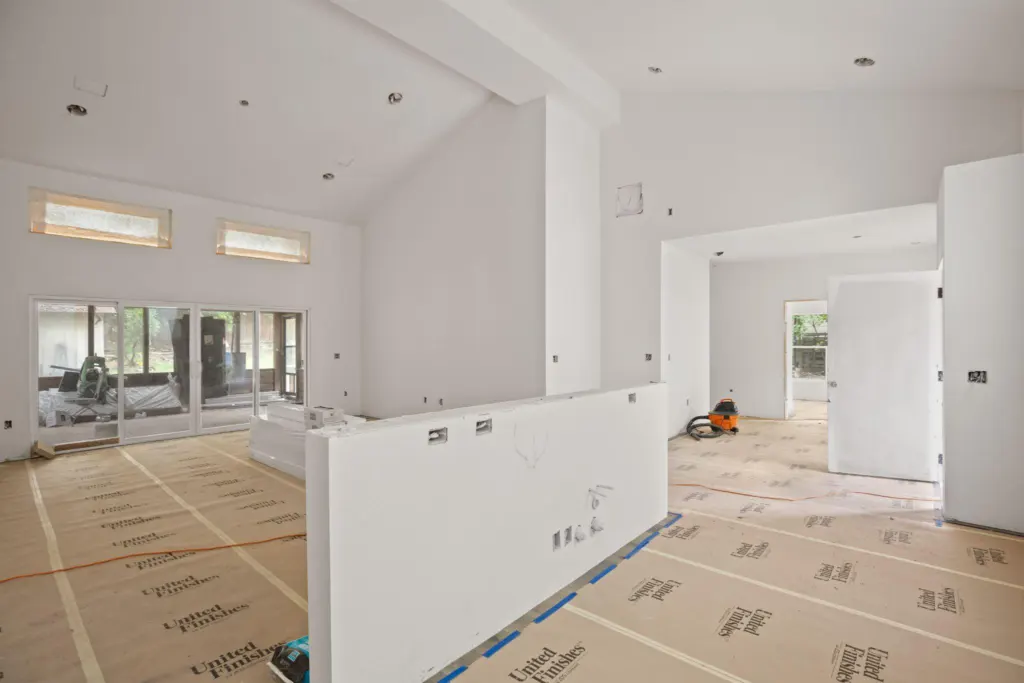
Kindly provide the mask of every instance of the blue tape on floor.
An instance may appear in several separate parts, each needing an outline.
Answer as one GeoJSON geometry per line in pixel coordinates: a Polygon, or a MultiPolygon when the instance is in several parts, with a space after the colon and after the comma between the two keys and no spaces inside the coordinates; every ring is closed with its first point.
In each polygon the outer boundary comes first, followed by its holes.
{"type": "Polygon", "coordinates": [[[589,584],[595,584],[601,579],[614,569],[616,568],[617,564],[612,564],[603,570],[590,580],[589,584]]]}
{"type": "Polygon", "coordinates": [[[653,533],[640,542],[637,546],[626,555],[624,559],[630,559],[640,551],[655,538],[660,534],[657,532],[653,532],[653,533]]]}
{"type": "Polygon", "coordinates": [[[673,525],[682,518],[683,515],[677,512],[664,526],[663,528],[667,528],[673,525]]]}
{"type": "Polygon", "coordinates": [[[438,683],[448,683],[466,671],[468,667],[461,666],[439,680],[438,683]]]}
{"type": "Polygon", "coordinates": [[[544,621],[578,595],[574,592],[568,595],[535,619],[533,623],[538,624],[544,621]]]}
{"type": "Polygon", "coordinates": [[[520,631],[514,631],[503,639],[501,640],[484,653],[484,657],[490,658],[504,647],[515,639],[520,635],[520,631]]]}

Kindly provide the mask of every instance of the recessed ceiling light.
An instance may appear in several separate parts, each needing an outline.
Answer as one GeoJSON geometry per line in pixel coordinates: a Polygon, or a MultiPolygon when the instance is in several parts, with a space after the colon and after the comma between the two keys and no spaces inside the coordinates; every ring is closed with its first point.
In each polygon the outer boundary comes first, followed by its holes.
{"type": "Polygon", "coordinates": [[[250,103],[249,102],[249,101],[245,99],[241,99],[240,101],[239,99],[239,105],[243,107],[248,107],[250,103]]]}
{"type": "Polygon", "coordinates": [[[660,67],[652,65],[648,67],[648,71],[654,74],[661,74],[664,70],[660,67]]]}
{"type": "Polygon", "coordinates": [[[855,235],[854,234],[853,239],[859,239],[863,236],[859,235],[855,235]]]}
{"type": "Polygon", "coordinates": [[[723,251],[719,251],[715,252],[716,257],[717,256],[721,256],[724,255],[725,252],[723,251]]]}
{"type": "Polygon", "coordinates": [[[332,180],[336,177],[333,173],[329,172],[322,174],[322,178],[325,180],[332,180]]]}
{"type": "Polygon", "coordinates": [[[875,65],[875,60],[869,57],[859,57],[854,60],[854,64],[860,67],[869,67],[875,65]]]}
{"type": "Polygon", "coordinates": [[[80,105],[76,104],[69,104],[66,108],[69,113],[75,116],[86,116],[88,112],[86,108],[80,105]]]}
{"type": "Polygon", "coordinates": [[[391,105],[396,105],[402,102],[404,98],[403,94],[400,92],[391,92],[388,97],[388,103],[391,105]]]}

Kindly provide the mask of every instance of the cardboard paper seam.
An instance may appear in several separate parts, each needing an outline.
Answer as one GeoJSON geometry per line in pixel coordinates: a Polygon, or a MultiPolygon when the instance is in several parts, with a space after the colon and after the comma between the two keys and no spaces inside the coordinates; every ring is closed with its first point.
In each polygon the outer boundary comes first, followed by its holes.
{"type": "MultiPolygon", "coordinates": [[[[105,679],[99,665],[70,583],[66,574],[55,574],[54,576],[83,672],[87,683],[105,683],[105,679]]],[[[45,535],[51,568],[55,570],[63,568],[63,562],[60,555],[55,532],[52,526],[31,461],[26,459],[25,464],[37,512],[45,535]]]]}
{"type": "Polygon", "coordinates": [[[886,558],[910,564],[928,568],[1019,590],[1024,590],[1024,586],[1004,581],[918,561],[867,549],[843,544],[770,527],[699,511],[691,510],[690,514],[702,516],[726,522],[732,524],[737,524],[770,532],[788,536],[842,549],[886,558]]]}
{"type": "MultiPolygon", "coordinates": [[[[118,447],[118,452],[159,486],[177,503],[192,514],[200,522],[227,544],[234,544],[235,541],[190,504],[183,499],[161,480],[135,459],[122,447],[118,447]]],[[[241,548],[235,547],[233,551],[255,570],[277,588],[290,600],[302,609],[308,613],[308,602],[304,599],[250,554],[241,548]]]]}
{"type": "Polygon", "coordinates": [[[746,679],[741,678],[707,663],[681,652],[590,612],[573,605],[568,605],[565,610],[587,619],[612,631],[632,639],[646,646],[704,671],[730,683],[752,683],[746,679]]]}
{"type": "Polygon", "coordinates": [[[667,559],[695,567],[793,597],[877,622],[980,654],[1022,667],[1024,667],[1024,661],[982,648],[882,617],[814,597],[757,580],[652,549],[646,547],[645,551],[667,559]]]}

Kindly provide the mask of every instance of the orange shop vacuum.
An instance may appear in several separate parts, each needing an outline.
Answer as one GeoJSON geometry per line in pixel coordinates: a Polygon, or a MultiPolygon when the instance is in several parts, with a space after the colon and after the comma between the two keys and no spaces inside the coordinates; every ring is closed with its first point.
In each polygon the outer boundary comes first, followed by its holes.
{"type": "Polygon", "coordinates": [[[685,432],[696,440],[707,438],[716,438],[721,436],[725,433],[738,434],[739,413],[733,400],[729,398],[724,398],[719,401],[713,410],[706,415],[697,416],[691,419],[687,425],[685,432]]]}

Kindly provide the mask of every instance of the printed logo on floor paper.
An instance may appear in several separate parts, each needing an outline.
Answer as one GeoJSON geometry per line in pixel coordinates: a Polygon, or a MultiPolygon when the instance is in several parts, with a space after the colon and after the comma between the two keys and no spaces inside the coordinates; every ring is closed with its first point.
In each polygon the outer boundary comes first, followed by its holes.
{"type": "Polygon", "coordinates": [[[156,586],[144,589],[140,592],[144,595],[162,598],[178,594],[184,591],[204,585],[220,578],[219,575],[211,575],[206,577],[198,578],[191,574],[183,579],[172,581],[156,586]]]}
{"type": "Polygon", "coordinates": [[[203,486],[213,486],[218,487],[240,483],[243,480],[235,478],[236,479],[229,479],[212,482],[203,486]]]}
{"type": "Polygon", "coordinates": [[[853,683],[859,680],[871,680],[884,683],[885,679],[883,675],[889,656],[887,651],[872,647],[866,649],[860,648],[848,643],[840,643],[834,650],[832,658],[833,667],[832,669],[833,679],[839,683],[853,683]]]}
{"type": "Polygon", "coordinates": [[[682,584],[674,580],[663,580],[653,577],[643,580],[634,586],[628,601],[635,603],[645,599],[654,600],[662,602],[677,588],[682,584]]]}
{"type": "Polygon", "coordinates": [[[929,611],[940,611],[955,614],[963,614],[963,603],[954,588],[945,587],[938,591],[928,589],[918,588],[918,594],[917,607],[929,611]]]}
{"type": "Polygon", "coordinates": [[[567,679],[572,672],[579,666],[581,660],[588,651],[581,640],[573,647],[563,652],[547,647],[543,648],[539,653],[522,664],[511,670],[508,674],[508,678],[520,682],[532,681],[538,683],[558,683],[567,679]]]}
{"type": "Polygon", "coordinates": [[[219,475],[228,473],[227,470],[217,468],[219,469],[206,470],[193,473],[188,476],[195,478],[202,478],[206,477],[219,475]]]}
{"type": "Polygon", "coordinates": [[[999,549],[987,548],[989,549],[973,547],[968,549],[968,554],[972,556],[975,561],[978,565],[984,566],[995,563],[996,564],[1008,565],[1006,558],[1005,551],[999,549]]]}
{"type": "Polygon", "coordinates": [[[841,564],[822,563],[814,577],[817,580],[828,582],[836,582],[846,584],[856,578],[856,563],[845,562],[841,564]]]}
{"type": "Polygon", "coordinates": [[[248,504],[238,508],[239,510],[248,509],[256,510],[271,507],[285,503],[285,501],[271,499],[248,504]]]}
{"type": "Polygon", "coordinates": [[[667,538],[674,538],[685,541],[693,539],[699,534],[701,527],[698,525],[694,525],[689,527],[674,526],[663,532],[662,535],[667,538]]]}
{"type": "Polygon", "coordinates": [[[720,478],[727,479],[735,479],[739,477],[741,473],[738,471],[734,471],[732,472],[728,472],[720,474],[720,478]]]}
{"type": "Polygon", "coordinates": [[[674,468],[678,471],[690,471],[695,469],[698,465],[691,463],[687,464],[684,464],[674,468]]]}
{"type": "Polygon", "coordinates": [[[192,666],[191,670],[194,675],[201,675],[209,673],[211,678],[216,679],[226,678],[259,662],[272,655],[276,648],[284,644],[284,641],[261,647],[256,646],[252,641],[248,641],[243,647],[225,652],[212,660],[204,661],[192,666]]]}
{"type": "Polygon", "coordinates": [[[219,496],[221,498],[235,498],[252,495],[263,492],[263,489],[258,489],[250,488],[226,493],[219,496]]]}
{"type": "Polygon", "coordinates": [[[794,480],[790,479],[787,479],[785,480],[774,480],[769,483],[769,487],[776,488],[787,488],[791,486],[794,480]]]}
{"type": "Polygon", "coordinates": [[[98,501],[103,500],[107,500],[127,495],[132,492],[124,491],[114,491],[87,497],[86,500],[98,501]]]}
{"type": "Polygon", "coordinates": [[[769,503],[748,503],[741,509],[741,513],[746,513],[750,512],[761,513],[768,507],[769,507],[769,503]]]}
{"type": "Polygon", "coordinates": [[[758,543],[741,543],[740,547],[730,555],[733,557],[758,560],[770,553],[770,544],[767,542],[760,542],[758,543]]]}
{"type": "Polygon", "coordinates": [[[914,501],[910,500],[899,499],[890,501],[891,508],[901,509],[912,510],[914,509],[914,501]]]}
{"type": "Polygon", "coordinates": [[[213,624],[222,622],[231,616],[248,609],[251,605],[242,603],[231,607],[225,608],[218,603],[206,609],[193,612],[185,616],[164,623],[164,629],[169,630],[177,630],[184,634],[199,631],[213,624]]]}
{"type": "Polygon", "coordinates": [[[123,548],[135,547],[149,544],[155,541],[167,538],[176,534],[174,532],[162,533],[153,532],[153,533],[113,542],[113,546],[119,546],[123,548]]]}
{"type": "Polygon", "coordinates": [[[140,571],[161,566],[177,560],[192,556],[197,553],[189,551],[180,553],[168,553],[152,556],[136,561],[124,564],[126,568],[134,568],[140,571]]]}
{"type": "Polygon", "coordinates": [[[278,525],[293,521],[296,521],[301,519],[306,515],[294,512],[292,512],[272,517],[258,522],[255,524],[259,525],[271,523],[278,525]]]}
{"type": "Polygon", "coordinates": [[[835,516],[824,516],[812,515],[804,518],[805,528],[811,528],[815,526],[828,527],[830,528],[835,520],[835,516]]]}
{"type": "Polygon", "coordinates": [[[161,516],[157,515],[148,517],[137,516],[135,517],[101,524],[101,528],[116,530],[145,524],[152,521],[161,519],[161,516]]]}
{"type": "Polygon", "coordinates": [[[688,495],[684,498],[684,501],[688,502],[693,500],[702,501],[706,500],[711,494],[708,492],[693,492],[688,495]]]}
{"type": "Polygon", "coordinates": [[[888,545],[903,544],[911,544],[913,533],[908,531],[889,529],[880,530],[880,537],[883,543],[888,545]]]}
{"type": "Polygon", "coordinates": [[[752,610],[737,606],[727,610],[718,624],[718,635],[729,641],[733,635],[738,632],[755,636],[761,636],[761,631],[772,617],[772,613],[766,610],[758,609],[752,610]]]}

